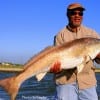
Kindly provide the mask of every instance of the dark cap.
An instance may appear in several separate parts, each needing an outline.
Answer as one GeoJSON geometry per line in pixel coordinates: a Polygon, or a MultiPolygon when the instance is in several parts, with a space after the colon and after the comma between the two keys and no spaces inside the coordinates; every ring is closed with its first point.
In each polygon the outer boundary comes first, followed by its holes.
{"type": "Polygon", "coordinates": [[[85,9],[81,4],[77,3],[73,3],[69,5],[67,9],[68,10],[70,10],[79,9],[84,11],[85,9]]]}

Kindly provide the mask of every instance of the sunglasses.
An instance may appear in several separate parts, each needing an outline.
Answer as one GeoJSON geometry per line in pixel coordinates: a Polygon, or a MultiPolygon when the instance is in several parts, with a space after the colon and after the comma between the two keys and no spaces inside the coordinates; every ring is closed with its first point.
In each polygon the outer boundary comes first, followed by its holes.
{"type": "Polygon", "coordinates": [[[69,14],[71,16],[77,15],[82,16],[83,16],[83,12],[80,12],[70,11],[69,14]]]}

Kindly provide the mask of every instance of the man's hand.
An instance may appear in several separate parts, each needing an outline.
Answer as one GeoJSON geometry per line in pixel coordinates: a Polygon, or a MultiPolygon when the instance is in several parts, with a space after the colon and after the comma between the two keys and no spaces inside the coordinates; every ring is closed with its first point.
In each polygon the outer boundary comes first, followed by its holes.
{"type": "Polygon", "coordinates": [[[55,62],[53,66],[51,67],[50,72],[53,73],[57,73],[61,71],[61,63],[59,62],[55,62]]]}
{"type": "Polygon", "coordinates": [[[99,63],[100,65],[100,53],[96,56],[95,61],[98,65],[99,63]]]}
{"type": "Polygon", "coordinates": [[[96,58],[100,58],[100,52],[96,57],[96,58]]]}

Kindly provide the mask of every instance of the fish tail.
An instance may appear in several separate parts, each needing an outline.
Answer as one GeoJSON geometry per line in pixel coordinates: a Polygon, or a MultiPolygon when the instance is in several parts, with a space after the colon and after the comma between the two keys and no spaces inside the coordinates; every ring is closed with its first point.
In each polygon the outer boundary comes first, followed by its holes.
{"type": "Polygon", "coordinates": [[[9,77],[11,78],[7,78],[0,80],[0,86],[4,88],[6,92],[10,95],[11,100],[15,100],[20,86],[19,82],[17,82],[16,77],[9,77]]]}

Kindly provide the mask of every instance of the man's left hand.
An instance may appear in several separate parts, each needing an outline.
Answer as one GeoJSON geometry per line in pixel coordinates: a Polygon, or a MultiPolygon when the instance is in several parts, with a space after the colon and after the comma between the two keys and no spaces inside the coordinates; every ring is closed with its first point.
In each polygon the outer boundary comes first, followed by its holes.
{"type": "Polygon", "coordinates": [[[100,52],[96,57],[96,58],[100,58],[100,52]]]}
{"type": "Polygon", "coordinates": [[[96,56],[95,61],[98,65],[99,63],[100,65],[100,53],[96,56]]]}

